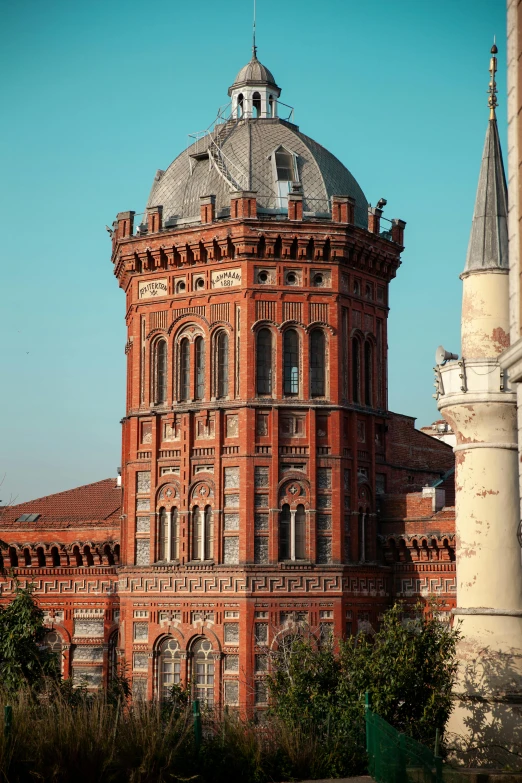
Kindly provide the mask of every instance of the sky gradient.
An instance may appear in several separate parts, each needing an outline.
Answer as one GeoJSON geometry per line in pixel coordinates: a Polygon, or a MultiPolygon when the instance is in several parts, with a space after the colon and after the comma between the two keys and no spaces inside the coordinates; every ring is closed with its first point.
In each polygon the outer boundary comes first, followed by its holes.
{"type": "MultiPolygon", "coordinates": [[[[120,421],[125,411],[125,301],[111,270],[109,237],[105,229],[123,209],[143,212],[156,169],[165,168],[187,145],[189,133],[206,128],[228,99],[227,90],[238,70],[250,59],[252,0],[201,0],[197,4],[162,0],[149,4],[132,0],[48,0],[4,0],[0,35],[1,95],[3,108],[0,201],[3,228],[1,246],[3,305],[0,311],[0,345],[3,367],[0,389],[0,500],[19,502],[115,475],[120,461],[120,421]]],[[[505,3],[501,0],[332,0],[257,0],[258,57],[274,74],[285,102],[295,107],[295,121],[302,131],[328,148],[352,171],[372,205],[382,196],[389,200],[384,215],[406,220],[404,261],[390,287],[389,346],[389,402],[391,410],[417,417],[420,427],[439,417],[432,397],[434,352],[438,344],[459,351],[461,282],[486,127],[489,50],[495,33],[499,50],[499,126],[505,156],[505,3]]]]}

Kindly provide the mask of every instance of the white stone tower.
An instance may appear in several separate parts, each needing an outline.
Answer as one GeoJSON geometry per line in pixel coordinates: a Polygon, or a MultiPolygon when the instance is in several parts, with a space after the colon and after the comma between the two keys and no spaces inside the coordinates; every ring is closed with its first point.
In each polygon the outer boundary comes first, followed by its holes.
{"type": "Polygon", "coordinates": [[[457,606],[454,619],[461,622],[462,640],[459,646],[460,665],[455,705],[447,731],[460,735],[471,747],[486,746],[463,757],[472,762],[505,763],[513,744],[522,742],[522,579],[521,552],[517,537],[519,518],[516,398],[498,358],[509,345],[509,317],[507,191],[496,118],[496,45],[491,49],[489,98],[490,116],[487,130],[465,269],[461,276],[463,283],[462,321],[462,359],[440,364],[437,368],[439,410],[457,435],[456,458],[457,606]]]}

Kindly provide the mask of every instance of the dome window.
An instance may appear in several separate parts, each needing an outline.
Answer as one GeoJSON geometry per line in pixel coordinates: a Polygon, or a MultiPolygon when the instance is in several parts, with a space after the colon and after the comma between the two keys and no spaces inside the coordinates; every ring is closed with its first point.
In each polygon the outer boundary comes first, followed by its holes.
{"type": "Polygon", "coordinates": [[[275,152],[277,175],[277,180],[291,182],[295,180],[294,161],[294,156],[283,148],[281,148],[275,152]]]}
{"type": "Polygon", "coordinates": [[[287,211],[288,206],[288,195],[294,182],[298,179],[297,174],[296,155],[288,150],[281,146],[275,152],[273,156],[277,193],[277,205],[279,209],[287,211]]]}

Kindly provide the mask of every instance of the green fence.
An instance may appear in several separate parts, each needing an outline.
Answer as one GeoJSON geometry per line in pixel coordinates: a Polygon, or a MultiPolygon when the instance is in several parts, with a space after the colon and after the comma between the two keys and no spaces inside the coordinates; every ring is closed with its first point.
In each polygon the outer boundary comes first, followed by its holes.
{"type": "Polygon", "coordinates": [[[442,783],[442,759],[428,748],[410,737],[399,732],[383,719],[371,711],[367,695],[366,708],[366,738],[369,773],[377,783],[442,783]]]}

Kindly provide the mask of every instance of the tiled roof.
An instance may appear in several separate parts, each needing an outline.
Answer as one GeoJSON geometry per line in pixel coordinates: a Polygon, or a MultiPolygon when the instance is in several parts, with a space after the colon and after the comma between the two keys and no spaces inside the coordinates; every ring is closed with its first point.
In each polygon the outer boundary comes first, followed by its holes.
{"type": "MultiPolygon", "coordinates": [[[[282,146],[297,156],[298,177],[303,189],[305,212],[325,214],[330,211],[329,198],[333,195],[349,195],[356,199],[355,223],[366,228],[368,203],[354,176],[338,159],[322,146],[298,130],[297,126],[276,118],[262,118],[230,123],[229,127],[219,126],[221,148],[234,177],[241,182],[243,189],[256,191],[258,209],[275,209],[278,204],[273,162],[271,158],[278,147],[282,146]]],[[[200,210],[200,196],[215,194],[217,214],[230,207],[230,188],[208,158],[190,157],[196,152],[201,153],[208,145],[208,139],[191,146],[175,159],[165,172],[156,175],[147,206],[162,206],[164,221],[193,218],[199,220],[200,210]]]]}
{"type": "Polygon", "coordinates": [[[118,487],[116,478],[110,478],[73,489],[29,501],[7,508],[0,517],[0,529],[8,527],[15,527],[37,529],[42,529],[49,525],[63,524],[73,526],[87,521],[92,524],[101,523],[110,520],[110,524],[116,524],[121,512],[122,490],[118,487]],[[39,514],[38,519],[31,523],[16,522],[24,514],[39,514]]]}

